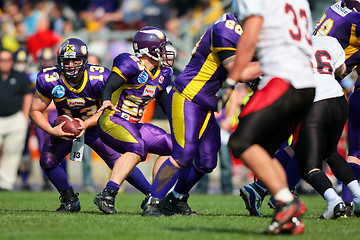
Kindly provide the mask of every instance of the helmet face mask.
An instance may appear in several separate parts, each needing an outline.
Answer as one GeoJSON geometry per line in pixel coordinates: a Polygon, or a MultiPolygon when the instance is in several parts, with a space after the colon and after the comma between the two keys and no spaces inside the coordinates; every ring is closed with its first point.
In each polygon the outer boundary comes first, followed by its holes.
{"type": "Polygon", "coordinates": [[[60,45],[57,58],[58,66],[62,74],[67,78],[75,78],[81,75],[85,71],[88,61],[88,49],[85,43],[79,39],[75,38],[71,38],[66,40],[60,45]]]}
{"type": "Polygon", "coordinates": [[[344,3],[347,8],[356,12],[360,12],[360,1],[358,0],[343,0],[344,3]]]}
{"type": "Polygon", "coordinates": [[[171,67],[174,60],[175,55],[174,51],[169,51],[166,49],[166,45],[171,43],[166,37],[162,30],[158,28],[148,26],[150,27],[145,27],[141,29],[134,35],[133,42],[133,48],[136,56],[138,57],[147,56],[151,58],[156,61],[158,61],[160,65],[171,67]]]}

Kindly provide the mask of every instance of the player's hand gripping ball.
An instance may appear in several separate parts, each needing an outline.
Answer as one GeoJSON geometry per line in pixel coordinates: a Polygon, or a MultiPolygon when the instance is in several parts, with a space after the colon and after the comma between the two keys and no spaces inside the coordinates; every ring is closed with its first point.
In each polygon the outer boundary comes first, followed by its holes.
{"type": "Polygon", "coordinates": [[[80,126],[79,122],[74,118],[66,115],[60,115],[62,116],[58,116],[54,123],[55,125],[56,126],[63,122],[65,122],[66,123],[62,126],[62,130],[67,133],[71,133],[75,135],[75,136],[79,135],[81,131],[78,129],[80,126]]]}

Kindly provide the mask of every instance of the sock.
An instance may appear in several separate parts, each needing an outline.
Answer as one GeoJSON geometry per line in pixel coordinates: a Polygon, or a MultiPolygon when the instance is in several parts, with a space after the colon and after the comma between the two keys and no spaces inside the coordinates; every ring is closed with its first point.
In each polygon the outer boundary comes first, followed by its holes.
{"type": "Polygon", "coordinates": [[[156,198],[163,199],[176,182],[178,179],[180,175],[181,169],[176,167],[171,163],[170,158],[168,158],[160,167],[154,179],[151,190],[151,196],[156,198]]]}
{"type": "Polygon", "coordinates": [[[287,181],[290,189],[293,190],[294,190],[296,186],[300,180],[301,179],[298,171],[297,160],[295,156],[295,154],[289,161],[289,162],[286,168],[287,181]]]}
{"type": "Polygon", "coordinates": [[[344,202],[351,202],[353,201],[353,197],[352,194],[348,188],[343,184],[342,185],[342,198],[344,202]]]}
{"type": "Polygon", "coordinates": [[[55,186],[58,191],[62,190],[66,190],[71,188],[71,187],[68,182],[67,176],[63,168],[59,166],[55,167],[57,168],[48,169],[44,169],[44,171],[50,182],[55,186]]]}
{"type": "Polygon", "coordinates": [[[281,190],[273,196],[276,201],[286,202],[290,202],[294,200],[294,198],[292,194],[288,188],[285,188],[281,190]]]}
{"type": "Polygon", "coordinates": [[[28,177],[30,173],[29,171],[23,171],[20,173],[22,182],[25,184],[27,183],[28,177]]]}
{"type": "Polygon", "coordinates": [[[356,180],[354,180],[348,184],[347,187],[348,189],[352,194],[354,202],[358,203],[359,206],[360,202],[360,186],[358,181],[356,180]]]}
{"type": "Polygon", "coordinates": [[[333,188],[330,180],[323,171],[318,170],[310,173],[307,178],[307,182],[325,199],[324,194],[329,188],[333,188]]]}
{"type": "Polygon", "coordinates": [[[205,174],[205,173],[198,171],[194,165],[194,163],[191,163],[188,167],[182,170],[179,178],[177,184],[176,184],[174,189],[177,193],[182,194],[187,194],[192,188],[205,174]]]}
{"type": "Polygon", "coordinates": [[[135,167],[126,179],[128,183],[129,183],[145,195],[147,195],[151,190],[150,191],[151,186],[150,184],[145,177],[138,167],[135,167]]]}
{"type": "Polygon", "coordinates": [[[351,168],[355,176],[358,181],[360,180],[360,166],[357,164],[353,163],[349,163],[349,165],[351,168]]]}
{"type": "Polygon", "coordinates": [[[120,185],[112,181],[109,181],[106,186],[105,188],[107,189],[111,189],[116,191],[117,192],[119,191],[120,187],[120,185]]]}
{"type": "MultiPolygon", "coordinates": [[[[344,185],[348,185],[348,184],[356,179],[354,172],[355,171],[352,171],[351,165],[338,153],[337,152],[331,156],[330,157],[327,161],[327,162],[335,177],[341,181],[344,185]]],[[[358,166],[357,164],[356,167],[358,166]]]]}

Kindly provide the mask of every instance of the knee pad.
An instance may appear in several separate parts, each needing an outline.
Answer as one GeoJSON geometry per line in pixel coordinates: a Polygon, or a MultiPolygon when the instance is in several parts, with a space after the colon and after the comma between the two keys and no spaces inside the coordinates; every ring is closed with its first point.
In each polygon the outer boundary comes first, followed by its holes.
{"type": "Polygon", "coordinates": [[[217,164],[217,160],[216,158],[214,159],[207,159],[200,162],[201,161],[194,161],[194,165],[197,170],[204,173],[210,173],[216,168],[217,164]]]}
{"type": "Polygon", "coordinates": [[[47,152],[45,152],[40,158],[40,164],[41,168],[45,170],[45,169],[49,169],[56,168],[59,164],[59,162],[54,154],[47,152]]]}

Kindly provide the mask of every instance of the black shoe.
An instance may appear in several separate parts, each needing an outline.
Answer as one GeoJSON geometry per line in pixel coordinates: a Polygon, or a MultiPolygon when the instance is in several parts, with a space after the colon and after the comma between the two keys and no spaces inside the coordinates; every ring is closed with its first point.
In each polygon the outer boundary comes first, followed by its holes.
{"type": "Polygon", "coordinates": [[[99,210],[100,210],[107,214],[112,214],[117,213],[116,209],[114,207],[115,202],[115,198],[118,192],[113,189],[109,189],[105,188],[94,198],[94,204],[98,206],[99,210]]]}
{"type": "Polygon", "coordinates": [[[70,189],[64,190],[60,190],[60,195],[59,200],[61,201],[61,205],[60,206],[56,211],[57,212],[79,212],[81,209],[80,202],[78,197],[79,193],[74,193],[73,189],[71,187],[70,189]]]}
{"type": "Polygon", "coordinates": [[[160,206],[160,199],[154,197],[150,197],[150,203],[145,205],[143,209],[142,216],[157,217],[161,217],[165,216],[162,212],[160,206]]]}
{"type": "Polygon", "coordinates": [[[150,194],[146,195],[140,206],[140,207],[143,211],[150,197],[150,194]]]}
{"type": "Polygon", "coordinates": [[[351,202],[345,202],[346,210],[345,216],[347,217],[351,217],[353,210],[353,206],[351,202]]]}
{"type": "Polygon", "coordinates": [[[180,199],[176,198],[175,197],[171,191],[161,202],[160,204],[162,212],[167,216],[172,215],[178,214],[191,216],[198,215],[195,211],[192,211],[187,202],[188,198],[189,198],[189,194],[188,194],[180,199]]]}
{"type": "Polygon", "coordinates": [[[316,220],[329,219],[335,219],[346,216],[347,208],[344,202],[340,202],[334,207],[333,212],[333,214],[331,218],[325,218],[324,215],[322,215],[316,220]]]}

